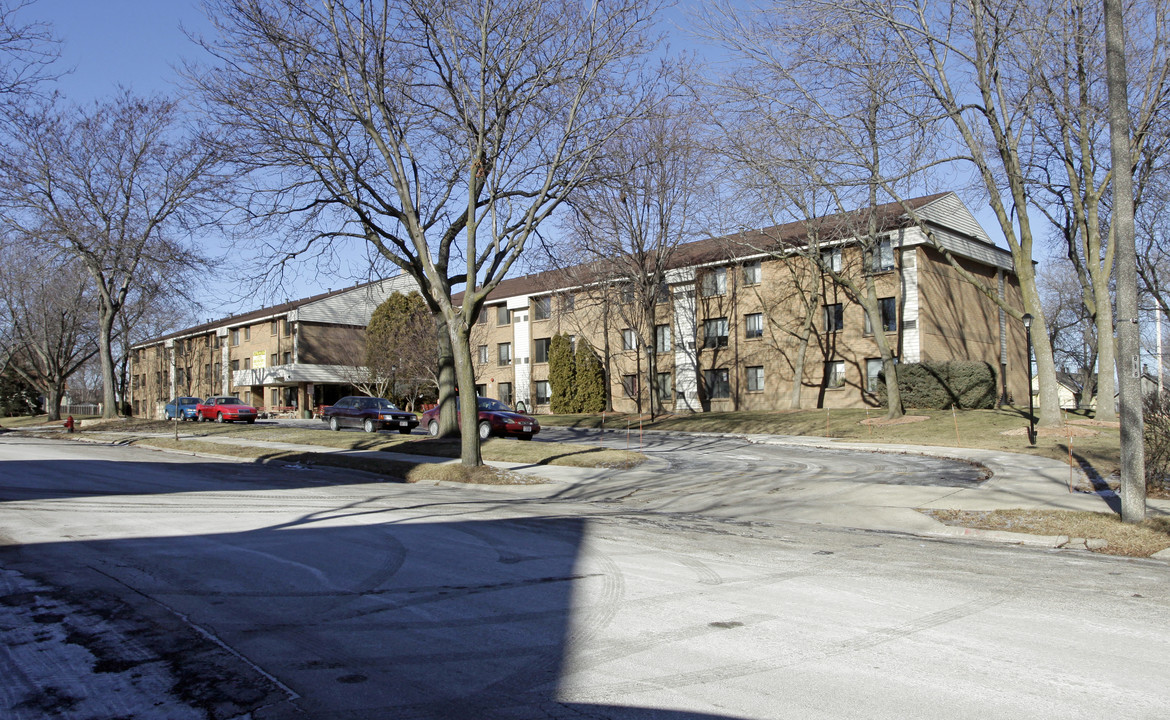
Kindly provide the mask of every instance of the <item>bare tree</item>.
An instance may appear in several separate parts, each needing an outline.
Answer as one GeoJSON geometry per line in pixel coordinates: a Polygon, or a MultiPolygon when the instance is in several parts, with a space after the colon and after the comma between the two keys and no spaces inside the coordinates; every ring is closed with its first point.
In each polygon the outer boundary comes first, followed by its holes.
{"type": "Polygon", "coordinates": [[[190,233],[214,217],[210,212],[228,183],[218,151],[206,138],[183,133],[178,105],[171,100],[138,98],[124,91],[113,99],[87,108],[63,108],[51,102],[16,116],[13,141],[0,155],[0,206],[6,210],[2,221],[44,247],[77,257],[96,283],[99,346],[104,388],[103,417],[117,416],[114,338],[118,320],[134,287],[144,278],[178,274],[203,265],[205,261],[189,240],[190,233]]]}
{"type": "MultiPolygon", "coordinates": [[[[299,230],[285,257],[308,252],[321,241],[357,240],[414,278],[440,326],[441,355],[453,356],[462,412],[462,463],[480,465],[469,333],[488,294],[514,267],[535,231],[571,193],[587,181],[604,142],[642,110],[646,81],[642,64],[657,4],[629,0],[601,3],[547,3],[534,0],[459,3],[424,0],[331,0],[309,5],[296,0],[213,0],[209,6],[220,38],[203,43],[220,61],[219,67],[195,75],[195,81],[221,123],[231,129],[259,185],[251,209],[259,218],[288,220],[299,230]],[[452,287],[464,285],[461,307],[452,303],[452,287]]],[[[448,418],[452,415],[451,387],[445,384],[439,397],[448,418]]]]}
{"type": "MultiPolygon", "coordinates": [[[[1074,0],[1062,6],[1062,13],[1036,12],[1037,6],[1029,5],[1021,21],[1033,27],[1028,40],[1015,49],[1012,57],[1021,74],[1030,80],[1023,90],[1034,95],[1028,128],[1032,139],[1021,146],[1033,207],[1048,219],[1061,240],[1082,287],[1083,303],[1096,327],[1096,337],[1113,338],[1112,284],[1114,256],[1114,235],[1107,226],[1111,162],[1108,154],[1103,16],[1101,3],[1074,0]]],[[[1133,132],[1135,198],[1139,203],[1145,186],[1161,164],[1170,135],[1165,132],[1170,86],[1169,8],[1163,0],[1142,0],[1127,7],[1132,29],[1127,48],[1129,63],[1136,70],[1130,91],[1133,132]]],[[[1114,373],[1100,372],[1098,391],[1106,400],[1097,404],[1096,419],[1114,420],[1114,373]]],[[[1114,343],[1106,342],[1098,347],[1100,368],[1114,368],[1114,343]]]]}
{"type": "Polygon", "coordinates": [[[628,330],[634,333],[640,375],[646,382],[639,382],[635,400],[640,414],[643,407],[642,387],[650,389],[647,399],[652,417],[661,411],[657,354],[672,347],[673,326],[667,275],[678,246],[697,238],[705,224],[704,202],[709,202],[714,181],[711,158],[701,143],[703,134],[697,112],[661,106],[661,114],[631,125],[611,139],[595,169],[600,181],[581,190],[571,201],[573,212],[567,227],[572,241],[560,250],[568,256],[563,265],[581,264],[610,299],[621,298],[607,306],[628,330]]]}
{"type": "Polygon", "coordinates": [[[1038,270],[1037,281],[1048,323],[1047,327],[1058,367],[1064,367],[1067,375],[1077,383],[1078,407],[1089,408],[1097,391],[1098,341],[1096,332],[1097,326],[1084,302],[1084,290],[1072,261],[1055,259],[1038,270]]]}
{"type": "Polygon", "coordinates": [[[17,373],[44,395],[48,420],[58,420],[66,383],[97,351],[93,306],[94,302],[93,282],[79,262],[68,256],[63,258],[44,254],[32,243],[10,242],[0,257],[0,308],[12,331],[11,365],[17,373]]]}
{"type": "Polygon", "coordinates": [[[31,94],[38,92],[45,83],[61,75],[52,68],[59,55],[59,42],[47,24],[24,22],[19,16],[28,8],[34,4],[33,0],[0,0],[0,101],[11,103],[21,102],[31,94]]]}
{"type": "Polygon", "coordinates": [[[771,250],[775,256],[802,263],[820,254],[819,242],[848,240],[855,250],[842,265],[826,264],[821,269],[844,294],[863,308],[882,362],[887,388],[887,417],[903,415],[894,350],[884,330],[890,318],[879,297],[877,278],[881,271],[894,269],[888,214],[878,207],[903,198],[911,182],[924,182],[932,165],[941,162],[932,144],[934,126],[921,98],[902,82],[907,66],[889,31],[857,25],[849,15],[793,4],[790,13],[745,11],[723,4],[705,18],[706,31],[730,50],[739,63],[716,83],[730,152],[744,185],[767,198],[773,218],[778,211],[802,221],[809,230],[807,249],[794,253],[789,246],[771,250]]]}

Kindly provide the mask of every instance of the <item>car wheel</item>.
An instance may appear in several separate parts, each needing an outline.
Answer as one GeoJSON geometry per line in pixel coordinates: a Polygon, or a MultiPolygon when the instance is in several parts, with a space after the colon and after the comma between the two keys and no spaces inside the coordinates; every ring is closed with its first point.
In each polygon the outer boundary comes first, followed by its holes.
{"type": "Polygon", "coordinates": [[[340,431],[340,423],[336,417],[331,417],[329,420],[329,426],[330,430],[335,431],[340,431]]]}
{"type": "Polygon", "coordinates": [[[431,420],[428,425],[428,432],[430,436],[434,437],[438,437],[439,433],[439,423],[435,420],[431,420]]]}
{"type": "Polygon", "coordinates": [[[216,416],[215,422],[219,423],[223,423],[224,421],[223,414],[221,413],[217,413],[216,416]]]}
{"type": "Polygon", "coordinates": [[[488,439],[491,434],[491,427],[490,423],[486,421],[479,422],[478,431],[479,437],[484,440],[488,439]]]}
{"type": "Polygon", "coordinates": [[[363,428],[366,433],[372,433],[376,432],[377,428],[375,422],[371,419],[366,419],[363,424],[363,428]]]}
{"type": "Polygon", "coordinates": [[[169,421],[173,420],[173,415],[172,417],[171,413],[167,412],[166,414],[165,412],[165,418],[168,422],[169,421]]]}
{"type": "Polygon", "coordinates": [[[517,435],[518,440],[525,441],[531,441],[533,437],[532,434],[525,433],[517,435]]]}
{"type": "Polygon", "coordinates": [[[408,427],[400,427],[399,430],[400,434],[410,434],[412,431],[412,429],[408,427]]]}
{"type": "Polygon", "coordinates": [[[251,418],[246,421],[249,424],[254,424],[256,420],[255,418],[251,418]]]}

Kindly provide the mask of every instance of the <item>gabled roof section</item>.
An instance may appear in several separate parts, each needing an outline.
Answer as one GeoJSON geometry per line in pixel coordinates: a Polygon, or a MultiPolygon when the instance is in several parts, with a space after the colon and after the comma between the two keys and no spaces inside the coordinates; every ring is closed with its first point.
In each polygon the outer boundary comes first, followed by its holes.
{"type": "Polygon", "coordinates": [[[295,315],[295,319],[313,322],[348,325],[367,325],[374,309],[390,294],[396,291],[407,292],[417,288],[417,284],[407,275],[401,274],[390,278],[377,280],[323,293],[214,320],[134,344],[133,348],[145,347],[169,340],[206,334],[221,329],[236,328],[269,318],[295,315]]]}
{"type": "MultiPolygon", "coordinates": [[[[814,233],[822,243],[854,237],[864,231],[868,218],[861,210],[826,216],[813,220],[798,221],[680,244],[671,257],[667,269],[719,264],[804,246],[814,233]]],[[[906,213],[907,208],[916,212],[925,220],[951,228],[947,213],[953,210],[959,214],[959,223],[954,229],[964,234],[975,235],[968,231],[973,228],[990,246],[990,240],[974,217],[953,192],[943,192],[899,202],[884,203],[874,209],[879,233],[914,225],[906,213]]],[[[606,277],[599,266],[595,270],[585,264],[569,268],[549,271],[503,280],[488,296],[487,303],[500,302],[509,297],[540,294],[587,285],[594,278],[606,277]]],[[[462,301],[461,293],[452,298],[457,306],[462,301]]]]}

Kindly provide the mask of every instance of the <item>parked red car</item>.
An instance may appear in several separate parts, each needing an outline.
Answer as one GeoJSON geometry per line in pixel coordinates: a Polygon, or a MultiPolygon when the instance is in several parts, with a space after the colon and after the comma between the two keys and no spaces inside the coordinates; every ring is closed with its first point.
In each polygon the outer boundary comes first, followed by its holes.
{"type": "MultiPolygon", "coordinates": [[[[490,398],[478,397],[477,401],[478,411],[478,432],[481,439],[486,439],[492,435],[503,436],[513,436],[523,440],[529,440],[540,431],[539,422],[533,417],[515,412],[501,401],[490,398]]],[[[423,413],[421,421],[431,436],[437,436],[439,429],[438,417],[440,408],[436,407],[423,413]]]]}
{"type": "Polygon", "coordinates": [[[212,396],[196,405],[195,415],[197,420],[201,422],[213,420],[217,422],[243,421],[250,424],[255,422],[257,415],[257,411],[254,407],[244,404],[237,398],[233,396],[212,396]]]}

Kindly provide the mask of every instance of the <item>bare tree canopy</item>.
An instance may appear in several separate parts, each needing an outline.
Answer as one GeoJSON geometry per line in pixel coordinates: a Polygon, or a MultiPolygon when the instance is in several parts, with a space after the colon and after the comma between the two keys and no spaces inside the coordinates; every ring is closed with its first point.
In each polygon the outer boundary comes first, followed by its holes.
{"type": "Polygon", "coordinates": [[[0,0],[0,101],[12,102],[37,90],[44,83],[57,77],[61,74],[54,71],[53,64],[59,57],[59,43],[46,24],[24,22],[20,16],[25,9],[34,4],[32,0],[0,0]]]}
{"type": "Polygon", "coordinates": [[[103,417],[117,415],[115,359],[112,349],[116,323],[132,290],[141,282],[204,266],[203,256],[191,244],[190,232],[215,219],[214,207],[230,184],[214,142],[184,131],[176,102],[159,98],[141,99],[124,91],[112,99],[84,109],[46,102],[15,114],[12,142],[0,152],[0,201],[4,224],[50,252],[73,256],[81,262],[96,283],[99,342],[104,389],[103,417]]]}
{"type": "MultiPolygon", "coordinates": [[[[218,37],[203,41],[219,66],[190,73],[213,113],[231,132],[242,161],[256,171],[250,213],[263,221],[282,221],[290,244],[279,249],[284,260],[312,251],[319,241],[357,240],[414,278],[440,326],[441,355],[453,355],[457,385],[467,390],[475,386],[468,334],[486,296],[515,266],[534,232],[575,189],[589,180],[595,159],[608,138],[643,109],[648,78],[643,67],[657,4],[631,0],[600,3],[360,0],[306,4],[297,0],[214,0],[208,4],[218,37]],[[461,305],[452,303],[452,289],[463,284],[461,305]]],[[[474,392],[461,394],[464,465],[480,464],[474,392]]],[[[441,401],[454,389],[443,386],[441,401]]]]}
{"type": "Polygon", "coordinates": [[[45,407],[49,420],[58,420],[67,380],[97,353],[97,332],[94,310],[94,283],[80,262],[71,256],[43,252],[37,243],[10,236],[7,243],[0,245],[0,312],[11,331],[11,368],[46,397],[45,407]]]}

